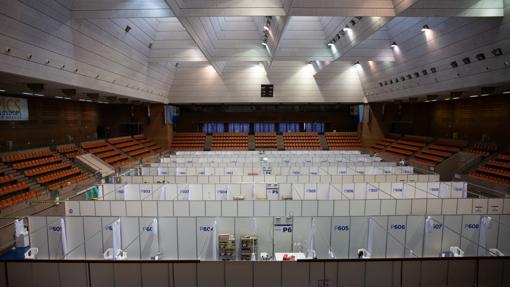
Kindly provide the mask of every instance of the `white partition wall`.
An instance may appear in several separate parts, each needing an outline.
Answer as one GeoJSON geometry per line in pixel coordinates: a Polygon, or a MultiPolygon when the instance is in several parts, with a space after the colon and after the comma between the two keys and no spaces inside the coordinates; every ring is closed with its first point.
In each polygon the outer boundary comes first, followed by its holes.
{"type": "Polygon", "coordinates": [[[195,183],[167,184],[104,184],[100,186],[100,195],[99,200],[229,200],[238,199],[253,200],[257,199],[280,200],[284,199],[301,200],[369,199],[400,199],[423,198],[465,198],[467,194],[467,183],[461,182],[359,182],[354,178],[342,178],[342,182],[328,183],[310,183],[305,181],[301,183],[217,183],[213,184],[195,183]],[[439,185],[440,192],[434,192],[439,185]]]}
{"type": "MultiPolygon", "coordinates": [[[[302,252],[312,258],[357,258],[358,249],[367,249],[373,258],[386,257],[435,257],[452,246],[458,246],[465,252],[465,256],[489,256],[489,248],[497,248],[505,254],[510,252],[509,236],[510,232],[510,215],[467,215],[385,216],[301,216],[287,217],[283,216],[271,217],[266,216],[244,217],[203,216],[193,217],[31,217],[29,221],[32,247],[39,248],[38,259],[102,259],[102,253],[113,246],[112,223],[120,219],[122,250],[127,251],[127,259],[149,259],[157,255],[162,259],[186,259],[217,260],[217,235],[224,233],[234,234],[239,243],[239,237],[246,235],[256,235],[259,241],[258,252],[302,252]],[[65,222],[65,228],[86,237],[66,237],[63,243],[62,229],[56,228],[60,222],[65,222]],[[98,240],[95,234],[102,234],[102,240],[98,240]],[[100,227],[95,219],[101,219],[100,227]],[[83,232],[75,232],[81,228],[83,232]]],[[[271,209],[279,209],[274,205],[271,209]]]]}

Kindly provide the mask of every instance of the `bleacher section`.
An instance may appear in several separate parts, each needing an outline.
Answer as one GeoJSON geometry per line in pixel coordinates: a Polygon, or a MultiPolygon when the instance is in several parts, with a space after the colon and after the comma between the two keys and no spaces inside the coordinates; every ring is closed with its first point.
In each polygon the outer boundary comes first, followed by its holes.
{"type": "Polygon", "coordinates": [[[395,139],[388,138],[384,138],[380,140],[376,143],[377,144],[372,145],[369,149],[374,152],[381,152],[386,149],[386,147],[390,146],[395,140],[395,139]]]}
{"type": "Polygon", "coordinates": [[[322,149],[319,138],[317,133],[311,132],[303,132],[301,133],[284,133],[283,137],[285,150],[320,150],[322,149]]]}
{"type": "Polygon", "coordinates": [[[413,141],[402,139],[395,141],[385,148],[385,149],[382,153],[393,156],[399,158],[406,158],[411,156],[415,153],[419,151],[424,147],[426,146],[426,144],[421,142],[413,141]]]}
{"type": "Polygon", "coordinates": [[[255,148],[258,149],[277,149],[277,137],[276,133],[256,133],[255,136],[255,148]]]}
{"type": "Polygon", "coordinates": [[[141,159],[154,154],[151,150],[132,138],[128,136],[125,137],[111,138],[107,141],[116,148],[129,156],[137,159],[141,159]]]}
{"type": "Polygon", "coordinates": [[[0,209],[6,208],[16,203],[30,199],[37,195],[37,191],[30,189],[27,183],[23,182],[18,182],[15,176],[11,174],[7,174],[5,170],[0,166],[0,209]]]}
{"type": "MultiPolygon", "coordinates": [[[[31,178],[38,184],[46,186],[50,190],[54,190],[71,183],[75,183],[87,179],[89,176],[68,162],[63,161],[61,157],[55,154],[48,148],[43,148],[38,150],[32,151],[17,152],[3,155],[1,159],[3,163],[8,165],[13,169],[27,177],[31,178]]],[[[20,185],[14,188],[15,191],[23,191],[29,186],[20,182],[20,185]]]]}
{"type": "Polygon", "coordinates": [[[97,141],[91,142],[86,142],[81,144],[82,148],[93,154],[107,163],[115,167],[120,167],[129,163],[133,161],[127,156],[116,150],[104,140],[97,141]]]}
{"type": "Polygon", "coordinates": [[[336,150],[353,149],[357,149],[361,148],[361,143],[359,137],[357,133],[342,133],[330,132],[326,132],[325,137],[329,150],[336,150]]]}
{"type": "Polygon", "coordinates": [[[162,151],[161,146],[160,146],[149,139],[142,134],[133,136],[133,137],[134,140],[148,148],[154,152],[160,152],[162,151]]]}
{"type": "Polygon", "coordinates": [[[469,173],[469,175],[480,179],[504,185],[510,185],[510,151],[498,154],[495,158],[490,160],[483,165],[479,166],[477,170],[473,172],[469,173]]]}
{"type": "Polygon", "coordinates": [[[203,151],[205,146],[206,137],[206,133],[174,133],[173,136],[171,147],[172,150],[179,150],[183,151],[187,150],[190,151],[203,151]]]}
{"type": "Polygon", "coordinates": [[[212,139],[211,150],[248,150],[248,133],[214,133],[212,139]]]}
{"type": "Polygon", "coordinates": [[[483,157],[487,157],[494,153],[498,150],[498,146],[494,144],[480,143],[476,143],[478,144],[475,144],[471,147],[465,148],[464,151],[479,154],[483,156],[483,157]]]}
{"type": "Polygon", "coordinates": [[[64,156],[69,159],[73,159],[78,156],[86,153],[77,146],[74,144],[69,144],[67,145],[60,145],[56,146],[56,148],[57,152],[58,152],[64,156]]]}
{"type": "Polygon", "coordinates": [[[425,149],[415,154],[414,158],[409,161],[414,162],[428,166],[435,166],[440,163],[447,159],[453,155],[461,149],[458,147],[445,145],[433,144],[425,149]]]}

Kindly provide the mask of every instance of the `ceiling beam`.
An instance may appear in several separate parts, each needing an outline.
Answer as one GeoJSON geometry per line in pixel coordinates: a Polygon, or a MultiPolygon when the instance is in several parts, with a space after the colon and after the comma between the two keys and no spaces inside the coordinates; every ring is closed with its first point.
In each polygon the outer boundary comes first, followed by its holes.
{"type": "Polygon", "coordinates": [[[393,0],[395,8],[395,14],[399,16],[405,16],[409,17],[413,16],[428,17],[504,17],[504,0],[467,0],[445,1],[417,0],[393,0]]]}
{"type": "MultiPolygon", "coordinates": [[[[204,31],[197,31],[191,21],[200,21],[200,19],[196,17],[177,17],[191,38],[207,59],[210,65],[215,69],[217,73],[221,75],[224,65],[214,60],[213,55],[209,51],[207,47],[209,43],[205,42],[210,40],[206,39],[203,39],[203,37],[200,37],[199,33],[204,31]]],[[[172,0],[166,0],[169,1],[174,1],[172,0]]]]}
{"type": "Polygon", "coordinates": [[[94,0],[74,0],[71,7],[72,13],[72,17],[76,19],[91,18],[138,18],[161,17],[173,17],[174,15],[164,0],[104,0],[100,1],[94,0]]]}

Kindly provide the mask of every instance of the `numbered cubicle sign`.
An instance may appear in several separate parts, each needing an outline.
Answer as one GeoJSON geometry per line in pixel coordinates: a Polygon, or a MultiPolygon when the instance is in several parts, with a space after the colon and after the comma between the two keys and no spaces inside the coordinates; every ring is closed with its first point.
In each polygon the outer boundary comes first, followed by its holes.
{"type": "Polygon", "coordinates": [[[261,87],[261,97],[273,97],[274,84],[262,84],[261,87]]]}

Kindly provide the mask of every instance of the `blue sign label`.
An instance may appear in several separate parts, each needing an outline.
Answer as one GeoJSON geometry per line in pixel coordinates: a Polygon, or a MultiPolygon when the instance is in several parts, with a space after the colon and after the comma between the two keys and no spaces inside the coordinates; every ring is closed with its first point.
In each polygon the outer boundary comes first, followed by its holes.
{"type": "Polygon", "coordinates": [[[349,231],[349,226],[347,225],[335,225],[334,228],[334,230],[341,232],[342,231],[349,231]]]}
{"type": "Polygon", "coordinates": [[[478,229],[480,228],[480,224],[465,224],[464,227],[466,229],[478,229]]]}
{"type": "Polygon", "coordinates": [[[145,226],[141,229],[145,232],[153,232],[153,227],[151,226],[145,226]]]}
{"type": "Polygon", "coordinates": [[[62,228],[61,226],[48,226],[49,231],[56,232],[61,232],[62,228]]]}
{"type": "Polygon", "coordinates": [[[205,232],[210,232],[214,230],[214,227],[210,226],[200,226],[199,229],[200,231],[205,232]]]}
{"type": "Polygon", "coordinates": [[[355,191],[352,189],[345,189],[344,192],[348,193],[352,193],[355,191]]]}
{"type": "Polygon", "coordinates": [[[369,188],[368,191],[371,192],[378,192],[378,188],[369,188]]]}
{"type": "Polygon", "coordinates": [[[404,224],[391,224],[391,229],[400,230],[404,230],[406,229],[406,225],[404,224]]]}
{"type": "Polygon", "coordinates": [[[179,193],[184,194],[189,194],[189,189],[183,189],[179,191],[179,193]]]}
{"type": "Polygon", "coordinates": [[[227,190],[221,189],[217,191],[219,194],[227,194],[227,190]]]}
{"type": "Polygon", "coordinates": [[[316,193],[316,189],[307,189],[306,192],[311,193],[316,193]]]}
{"type": "Polygon", "coordinates": [[[433,224],[433,229],[441,229],[443,225],[444,224],[440,224],[436,223],[437,224],[433,224]]]}
{"type": "Polygon", "coordinates": [[[151,190],[149,189],[142,189],[141,192],[144,193],[151,193],[151,190]]]}

